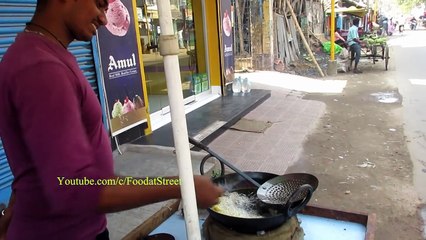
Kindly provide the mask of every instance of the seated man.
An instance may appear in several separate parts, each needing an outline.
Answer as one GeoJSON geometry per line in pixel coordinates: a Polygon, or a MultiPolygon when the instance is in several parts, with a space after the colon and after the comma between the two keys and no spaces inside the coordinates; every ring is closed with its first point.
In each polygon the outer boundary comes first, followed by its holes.
{"type": "Polygon", "coordinates": [[[347,48],[346,40],[340,35],[340,28],[336,28],[335,35],[335,43],[344,48],[347,48]]]}
{"type": "Polygon", "coordinates": [[[352,61],[354,58],[354,54],[355,56],[355,66],[353,70],[353,73],[361,73],[363,72],[358,69],[358,64],[360,59],[361,53],[361,41],[359,40],[358,29],[359,22],[359,18],[355,18],[354,20],[353,18],[353,24],[349,29],[348,35],[347,38],[347,42],[349,46],[351,54],[351,62],[350,67],[352,67],[352,61]]]}

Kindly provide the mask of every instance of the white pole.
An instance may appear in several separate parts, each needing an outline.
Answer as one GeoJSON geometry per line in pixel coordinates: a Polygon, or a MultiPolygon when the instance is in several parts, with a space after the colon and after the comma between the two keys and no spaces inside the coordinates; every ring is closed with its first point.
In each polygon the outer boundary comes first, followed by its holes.
{"type": "Polygon", "coordinates": [[[274,62],[275,58],[274,53],[274,43],[275,39],[274,32],[274,21],[273,23],[274,15],[274,10],[273,12],[274,4],[274,0],[269,0],[268,11],[269,9],[269,29],[270,47],[270,69],[273,70],[274,68],[274,62]]]}
{"type": "Polygon", "coordinates": [[[174,32],[171,13],[170,0],[157,0],[157,3],[161,33],[160,36],[160,52],[164,59],[164,64],[170,107],[171,119],[179,173],[182,184],[180,187],[182,196],[187,235],[188,239],[195,240],[201,240],[201,236],[194,184],[193,174],[187,128],[184,106],[180,72],[178,56],[179,50],[177,38],[174,32]]]}

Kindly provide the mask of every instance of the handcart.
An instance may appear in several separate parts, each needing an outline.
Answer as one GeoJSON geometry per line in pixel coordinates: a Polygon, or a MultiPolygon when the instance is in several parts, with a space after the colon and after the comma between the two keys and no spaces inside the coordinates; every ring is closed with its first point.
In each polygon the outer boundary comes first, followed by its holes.
{"type": "MultiPolygon", "coordinates": [[[[379,61],[379,59],[383,60],[385,65],[385,70],[387,71],[388,70],[389,60],[390,59],[389,52],[389,47],[387,44],[386,37],[380,37],[376,35],[370,34],[365,34],[361,39],[362,42],[361,47],[361,58],[365,58],[372,59],[374,64],[379,61]]],[[[354,59],[352,53],[350,53],[350,67],[352,67],[352,63],[354,59]]]]}

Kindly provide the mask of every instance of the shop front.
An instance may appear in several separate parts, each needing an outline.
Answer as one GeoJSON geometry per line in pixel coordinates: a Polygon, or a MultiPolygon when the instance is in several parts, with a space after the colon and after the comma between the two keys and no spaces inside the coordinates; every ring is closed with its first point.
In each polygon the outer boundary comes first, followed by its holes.
{"type": "MultiPolygon", "coordinates": [[[[179,50],[178,59],[179,57],[180,74],[184,101],[188,109],[202,101],[216,97],[221,94],[220,89],[220,75],[212,73],[220,71],[219,51],[213,42],[208,41],[208,37],[216,37],[217,43],[217,26],[214,31],[210,30],[217,25],[215,13],[204,9],[215,9],[217,4],[213,1],[191,0],[170,0],[173,28],[175,33],[178,37],[179,50]],[[209,52],[209,47],[216,48],[216,50],[209,52]]],[[[163,58],[160,54],[161,45],[159,43],[159,37],[161,33],[158,10],[156,1],[152,0],[146,0],[144,1],[137,1],[137,10],[144,74],[144,78],[148,99],[152,130],[157,129],[169,121],[169,102],[163,58]]]]}

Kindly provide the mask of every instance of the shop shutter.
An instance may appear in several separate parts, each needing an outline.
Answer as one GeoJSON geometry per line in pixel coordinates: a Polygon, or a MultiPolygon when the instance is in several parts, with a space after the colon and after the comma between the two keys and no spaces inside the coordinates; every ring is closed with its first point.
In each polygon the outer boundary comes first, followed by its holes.
{"type": "MultiPolygon", "coordinates": [[[[13,43],[18,33],[23,31],[25,24],[31,20],[35,10],[36,0],[0,0],[0,61],[8,48],[13,43]]],[[[68,49],[73,53],[77,60],[81,69],[99,98],[98,89],[98,84],[93,55],[92,44],[89,42],[72,42],[68,49]]],[[[0,138],[0,203],[7,203],[10,193],[10,188],[13,178],[9,168],[3,146],[0,138]]]]}
{"type": "Polygon", "coordinates": [[[0,204],[2,203],[7,204],[8,202],[11,191],[10,185],[11,185],[13,178],[6,157],[1,140],[0,141],[0,204]]]}

